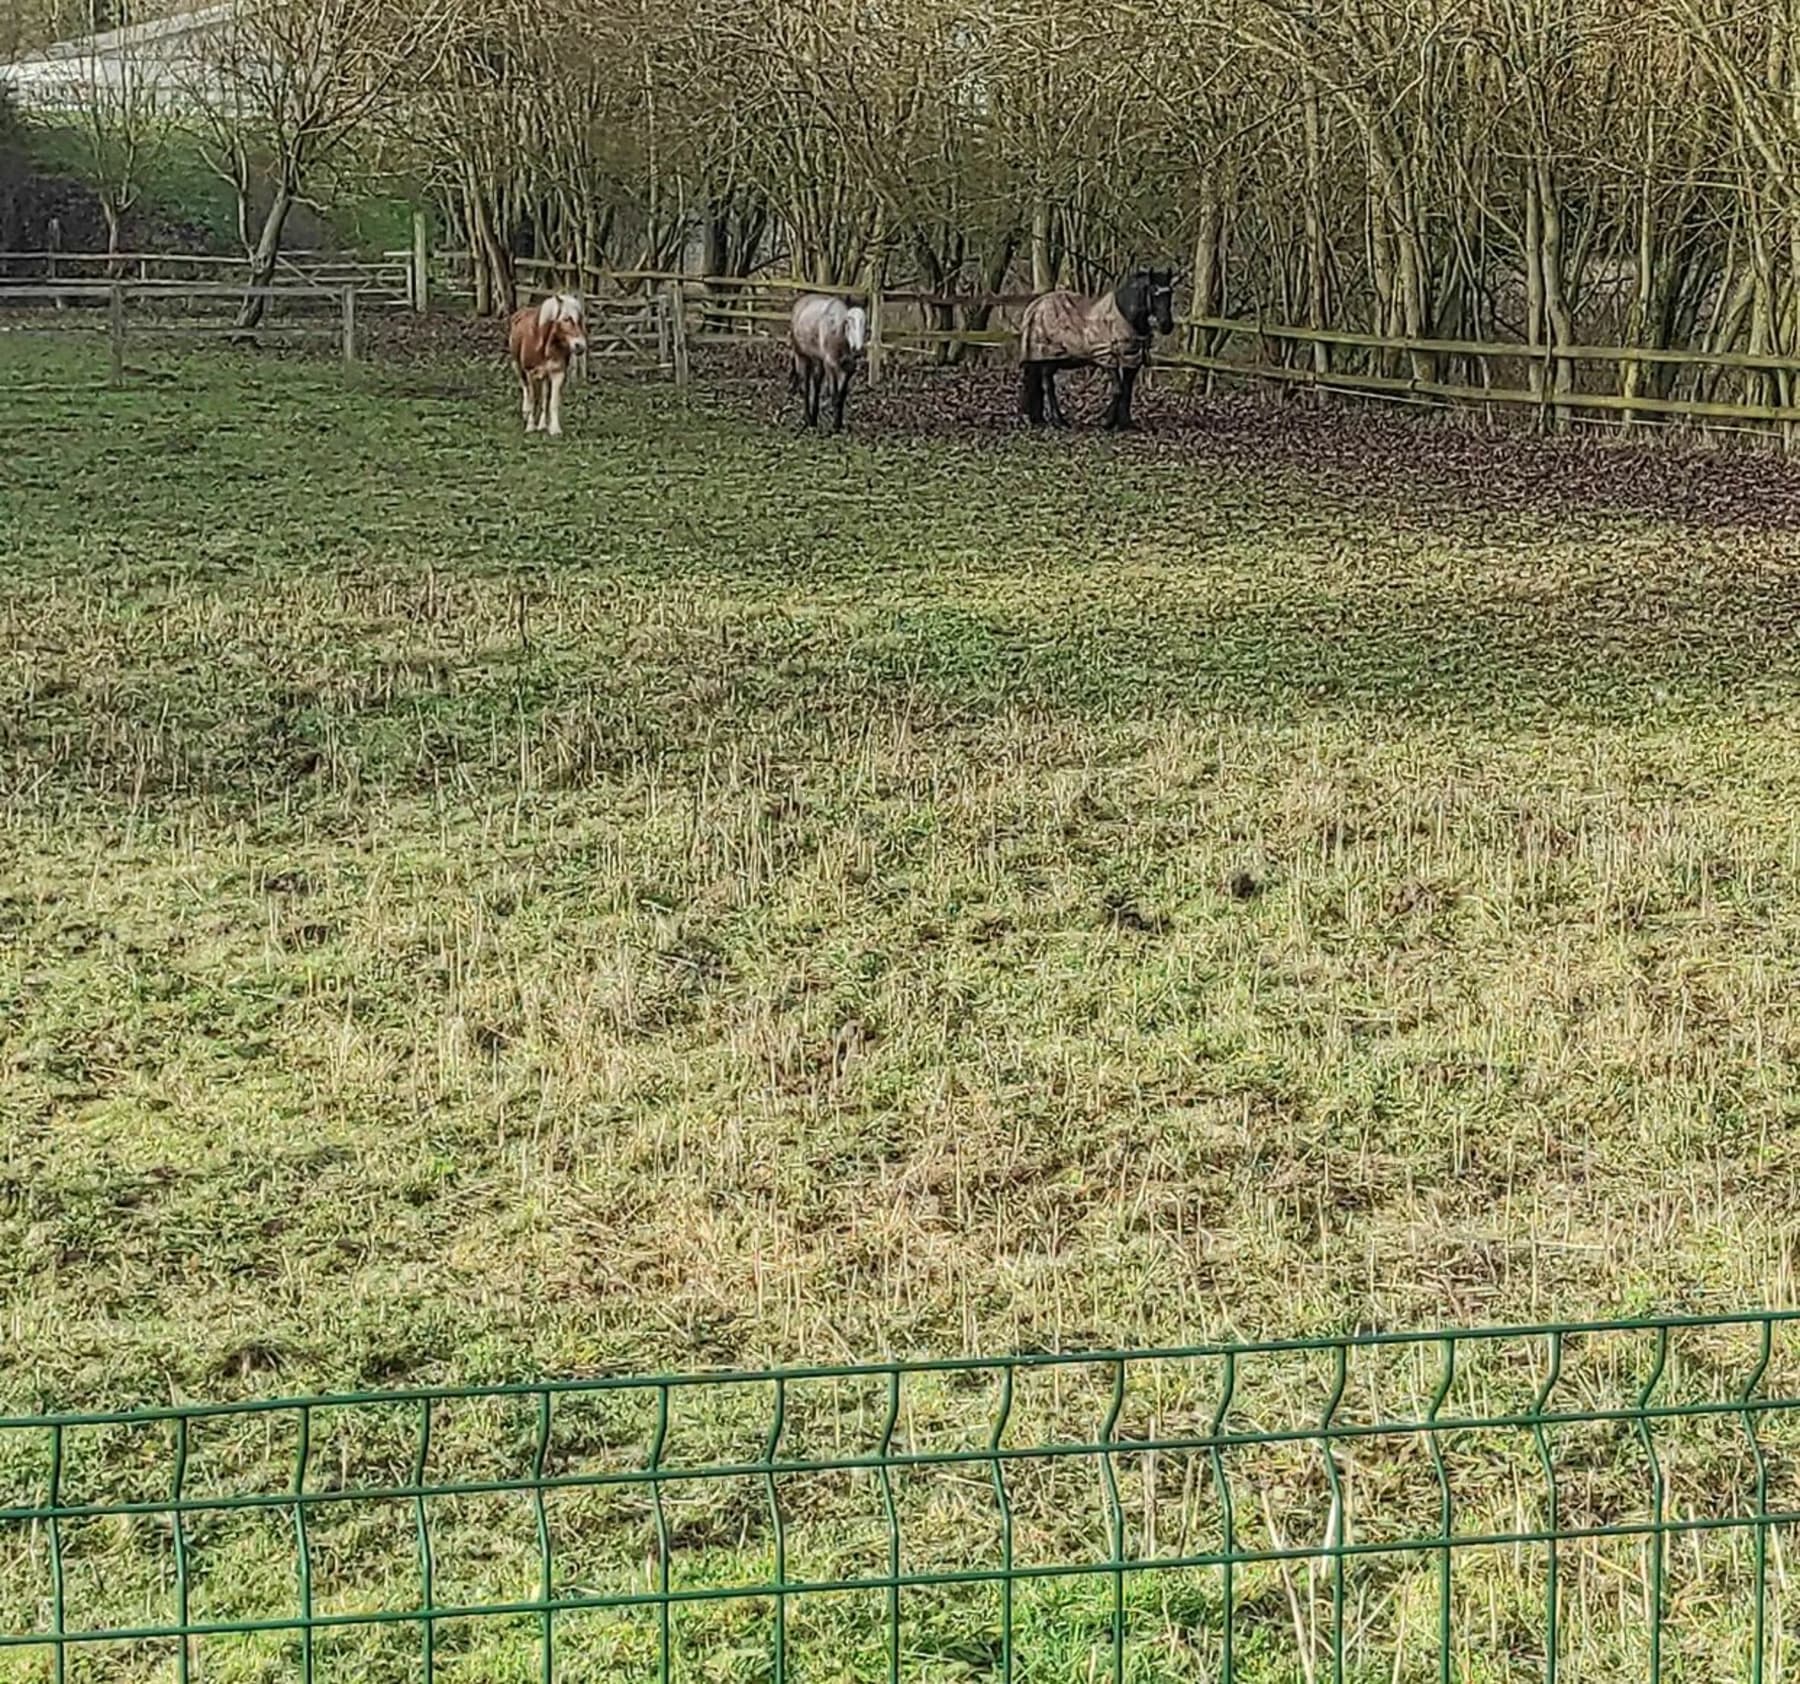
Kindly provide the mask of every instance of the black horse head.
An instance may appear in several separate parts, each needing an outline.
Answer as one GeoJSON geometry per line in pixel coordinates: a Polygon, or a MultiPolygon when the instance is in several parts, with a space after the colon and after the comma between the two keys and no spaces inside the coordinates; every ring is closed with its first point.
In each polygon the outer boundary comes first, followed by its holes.
{"type": "Polygon", "coordinates": [[[1114,300],[1121,314],[1140,337],[1147,338],[1154,332],[1166,335],[1174,330],[1172,303],[1174,276],[1172,269],[1138,268],[1129,273],[1114,292],[1114,300]]]}

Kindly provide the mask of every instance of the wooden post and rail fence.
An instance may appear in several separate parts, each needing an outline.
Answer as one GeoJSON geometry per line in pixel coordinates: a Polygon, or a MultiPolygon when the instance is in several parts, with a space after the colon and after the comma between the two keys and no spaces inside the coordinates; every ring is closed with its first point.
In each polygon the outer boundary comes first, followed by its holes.
{"type": "MultiPolygon", "coordinates": [[[[1788,444],[1800,437],[1800,403],[1761,401],[1751,394],[1759,383],[1781,393],[1800,377],[1800,357],[1609,344],[1525,343],[1490,340],[1386,336],[1241,318],[1193,315],[1178,322],[1176,336],[1154,350],[1151,367],[1213,382],[1227,380],[1328,394],[1438,406],[1477,406],[1536,412],[1545,421],[1584,418],[1627,424],[1684,423],[1703,428],[1731,426],[1776,432],[1788,444]],[[1288,348],[1307,351],[1305,358],[1283,359],[1288,348]]],[[[951,294],[910,287],[858,287],[792,279],[699,276],[658,270],[587,270],[525,260],[517,265],[522,297],[578,286],[603,318],[622,308],[673,314],[684,323],[690,344],[711,345],[782,336],[793,294],[815,290],[863,300],[871,317],[868,379],[878,386],[890,357],[943,358],[953,353],[992,353],[1016,345],[1016,326],[946,327],[930,325],[929,313],[953,310],[1015,316],[1032,294],[951,294]]],[[[663,355],[660,364],[683,385],[688,375],[663,355]]],[[[631,335],[614,333],[613,350],[624,351],[631,335]]]]}
{"type": "MultiPolygon", "coordinates": [[[[1194,316],[1153,353],[1152,368],[1209,384],[1226,381],[1394,402],[1535,412],[1546,424],[1584,418],[1633,425],[1660,423],[1773,432],[1791,446],[1800,436],[1800,404],[1789,399],[1800,373],[1800,356],[1603,344],[1531,344],[1475,339],[1396,337],[1243,318],[1194,316]]],[[[520,258],[515,265],[520,297],[526,301],[555,290],[579,289],[589,302],[591,356],[655,367],[684,390],[691,381],[695,348],[782,337],[792,295],[808,289],[861,298],[870,310],[869,382],[879,386],[897,358],[944,360],[1005,350],[1016,342],[1015,317],[1031,294],[951,294],[902,284],[852,287],[798,279],[696,275],[672,270],[610,270],[520,258]],[[992,323],[981,327],[940,325],[959,313],[992,323]]],[[[323,302],[336,316],[344,361],[355,361],[360,309],[427,311],[433,299],[467,298],[466,253],[433,250],[421,215],[409,249],[373,256],[300,252],[287,254],[268,288],[248,288],[246,259],[187,253],[69,253],[53,238],[41,252],[0,252],[0,303],[63,307],[79,301],[106,303],[115,369],[124,365],[123,342],[141,305],[155,303],[175,321],[198,305],[255,293],[317,312],[323,302]]],[[[296,329],[259,328],[258,337],[296,329]]],[[[208,321],[195,330],[230,331],[208,321]]]]}
{"type": "MultiPolygon", "coordinates": [[[[42,249],[0,252],[0,300],[20,297],[17,289],[35,285],[50,287],[63,283],[133,283],[141,287],[163,284],[172,294],[180,285],[210,283],[243,291],[250,274],[250,261],[247,256],[180,252],[71,252],[63,248],[57,225],[53,221],[42,249]]],[[[425,313],[433,288],[429,242],[422,219],[415,225],[411,247],[377,255],[301,250],[283,253],[265,285],[340,290],[352,286],[367,304],[425,313]]]]}
{"type": "MultiPolygon", "coordinates": [[[[139,336],[158,338],[205,336],[254,339],[258,342],[330,337],[336,344],[346,369],[358,364],[357,288],[350,283],[334,287],[296,284],[254,287],[218,282],[58,281],[53,284],[0,282],[0,305],[50,307],[60,312],[72,305],[90,306],[87,316],[98,324],[103,313],[111,383],[121,385],[126,379],[128,342],[139,336]],[[270,308],[294,307],[294,316],[261,323],[246,331],[225,315],[195,316],[192,306],[209,302],[234,308],[252,296],[270,308]],[[165,306],[149,319],[132,319],[132,307],[165,306]],[[169,313],[170,303],[184,306],[179,313],[169,313]]],[[[74,330],[74,311],[44,331],[65,335],[74,330]]],[[[32,332],[31,326],[6,325],[5,333],[32,332]]]]}

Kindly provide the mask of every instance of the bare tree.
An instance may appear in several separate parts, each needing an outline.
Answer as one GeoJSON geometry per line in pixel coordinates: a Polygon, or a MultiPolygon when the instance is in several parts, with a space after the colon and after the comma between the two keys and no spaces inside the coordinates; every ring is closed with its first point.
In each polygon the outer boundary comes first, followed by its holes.
{"type": "Polygon", "coordinates": [[[171,113],[154,65],[146,64],[130,31],[124,31],[105,47],[92,44],[79,60],[74,128],[81,141],[81,173],[94,191],[106,226],[108,255],[115,258],[120,249],[123,223],[143,195],[147,179],[165,148],[171,125],[171,113]]]}
{"type": "MultiPolygon", "coordinates": [[[[235,190],[251,288],[265,288],[274,275],[288,218],[323,173],[390,103],[405,100],[444,52],[451,0],[233,0],[221,23],[199,38],[187,68],[203,150],[212,168],[235,190]]],[[[253,328],[264,313],[265,299],[249,291],[239,312],[238,327],[253,328]]]]}

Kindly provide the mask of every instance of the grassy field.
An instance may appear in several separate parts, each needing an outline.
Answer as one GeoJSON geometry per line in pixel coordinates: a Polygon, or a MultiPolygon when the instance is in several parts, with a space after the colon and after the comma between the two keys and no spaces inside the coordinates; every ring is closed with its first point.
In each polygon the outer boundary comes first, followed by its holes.
{"type": "Polygon", "coordinates": [[[1784,468],[1384,433],[1351,449],[1263,447],[1269,425],[1224,411],[1125,442],[916,424],[925,397],[865,404],[844,441],[802,440],[760,387],[711,387],[685,413],[666,388],[611,379],[575,394],[563,447],[524,438],[499,369],[450,352],[362,370],[210,353],[88,402],[55,391],[75,352],[0,344],[0,1404],[21,1410],[662,1366],[1127,1344],[1791,1302],[1800,1006],[1800,592],[1784,468]]]}

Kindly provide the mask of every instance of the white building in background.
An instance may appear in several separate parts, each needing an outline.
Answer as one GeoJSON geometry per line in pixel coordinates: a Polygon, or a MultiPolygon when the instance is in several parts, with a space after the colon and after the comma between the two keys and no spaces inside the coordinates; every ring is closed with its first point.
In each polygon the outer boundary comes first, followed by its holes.
{"type": "Polygon", "coordinates": [[[97,98],[176,106],[191,102],[204,92],[208,79],[199,70],[205,55],[198,50],[208,37],[223,29],[234,12],[233,0],[172,16],[59,43],[0,66],[0,84],[8,84],[23,109],[51,112],[91,107],[97,98]]]}

